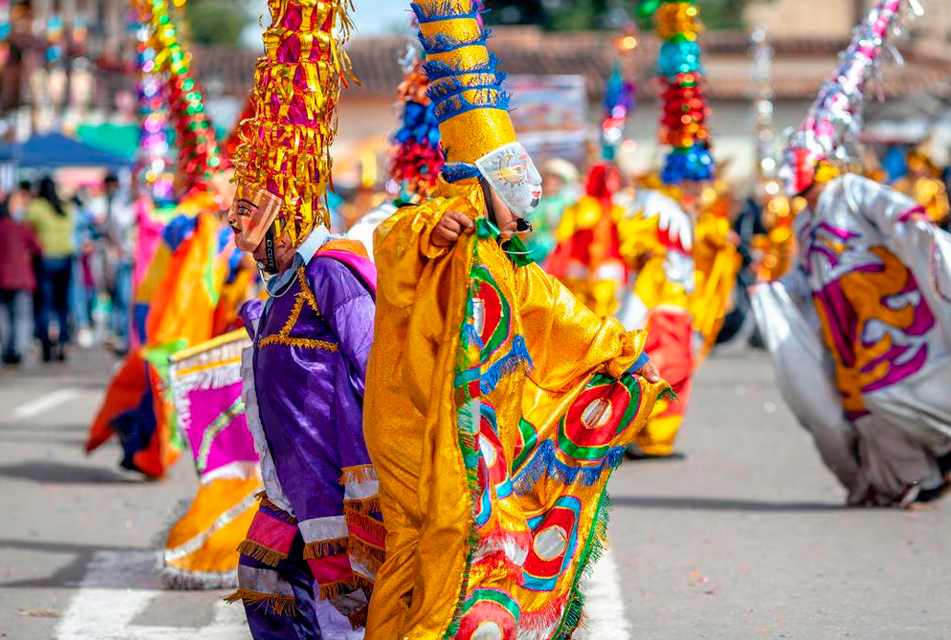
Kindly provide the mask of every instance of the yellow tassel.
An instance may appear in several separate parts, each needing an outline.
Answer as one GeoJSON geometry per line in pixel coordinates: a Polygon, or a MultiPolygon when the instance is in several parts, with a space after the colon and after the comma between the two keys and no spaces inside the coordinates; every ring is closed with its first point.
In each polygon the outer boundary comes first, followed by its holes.
{"type": "Polygon", "coordinates": [[[263,607],[271,614],[284,617],[294,617],[297,613],[296,599],[292,596],[288,596],[272,594],[265,594],[245,589],[238,589],[236,592],[222,599],[227,603],[232,604],[240,601],[249,607],[259,608],[263,607]]]}
{"type": "Polygon", "coordinates": [[[249,540],[244,540],[238,547],[238,552],[247,557],[252,558],[270,567],[275,567],[282,561],[287,559],[287,555],[278,551],[269,548],[257,542],[249,540]]]}

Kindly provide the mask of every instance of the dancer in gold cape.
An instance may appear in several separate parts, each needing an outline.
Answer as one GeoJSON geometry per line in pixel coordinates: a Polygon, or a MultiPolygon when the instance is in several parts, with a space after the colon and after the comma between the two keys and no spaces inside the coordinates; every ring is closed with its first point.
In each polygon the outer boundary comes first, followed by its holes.
{"type": "Polygon", "coordinates": [[[364,427],[367,444],[377,472],[387,533],[385,561],[378,574],[365,637],[377,640],[492,637],[502,640],[568,638],[581,620],[583,602],[578,583],[606,538],[606,483],[632,438],[648,417],[658,396],[669,391],[643,353],[644,333],[626,333],[617,320],[595,316],[529,259],[517,235],[541,194],[539,173],[513,132],[494,59],[489,56],[474,0],[427,0],[414,4],[426,53],[432,95],[448,158],[440,183],[429,202],[400,210],[377,230],[375,246],[379,273],[376,335],[368,369],[364,427]]]}

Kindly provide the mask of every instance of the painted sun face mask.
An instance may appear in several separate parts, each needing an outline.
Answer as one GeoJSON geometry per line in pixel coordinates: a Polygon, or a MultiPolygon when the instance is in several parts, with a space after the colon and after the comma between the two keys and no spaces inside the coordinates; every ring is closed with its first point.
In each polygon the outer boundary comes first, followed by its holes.
{"type": "Polygon", "coordinates": [[[253,252],[261,245],[270,229],[280,214],[283,202],[280,198],[263,189],[240,185],[237,191],[228,214],[228,221],[236,235],[235,244],[242,251],[253,252]]]}
{"type": "Polygon", "coordinates": [[[476,161],[477,168],[502,201],[514,215],[520,218],[526,218],[539,204],[542,194],[542,177],[528,153],[520,143],[512,142],[495,150],[476,161]]]}

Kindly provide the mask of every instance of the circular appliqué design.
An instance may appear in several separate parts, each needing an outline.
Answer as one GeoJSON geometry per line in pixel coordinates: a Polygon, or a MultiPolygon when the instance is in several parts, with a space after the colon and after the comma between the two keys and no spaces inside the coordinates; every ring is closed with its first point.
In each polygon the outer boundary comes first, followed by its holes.
{"type": "Polygon", "coordinates": [[[581,510],[581,502],[577,497],[567,496],[559,499],[551,510],[545,514],[528,520],[533,533],[533,543],[524,564],[524,588],[531,591],[542,592],[552,591],[569,566],[577,548],[581,510]]]}
{"type": "Polygon", "coordinates": [[[473,324],[482,342],[481,361],[485,363],[505,344],[509,337],[512,317],[510,304],[487,269],[481,265],[475,265],[472,270],[473,324]]]}
{"type": "Polygon", "coordinates": [[[532,549],[537,558],[544,562],[549,562],[557,559],[563,556],[568,544],[568,534],[562,526],[558,525],[553,525],[542,530],[535,536],[532,549]]]}
{"type": "Polygon", "coordinates": [[[519,606],[509,594],[499,589],[476,589],[463,606],[463,612],[456,638],[460,640],[516,640],[520,613],[519,606]]]}
{"type": "Polygon", "coordinates": [[[602,398],[598,398],[585,407],[581,415],[581,422],[584,428],[588,430],[596,430],[607,426],[612,419],[612,405],[609,400],[602,398]]]}
{"type": "MultiPolygon", "coordinates": [[[[507,484],[509,479],[508,464],[503,446],[499,437],[495,409],[483,402],[481,408],[481,416],[479,438],[479,446],[481,455],[487,469],[489,482],[498,489],[507,484]]],[[[501,495],[502,491],[498,497],[506,497],[508,493],[501,495]]]]}
{"type": "Polygon", "coordinates": [[[632,377],[619,381],[603,376],[597,376],[568,411],[559,426],[558,447],[561,453],[568,458],[583,463],[598,463],[606,457],[614,440],[634,419],[640,406],[640,389],[636,380],[632,377]]]}

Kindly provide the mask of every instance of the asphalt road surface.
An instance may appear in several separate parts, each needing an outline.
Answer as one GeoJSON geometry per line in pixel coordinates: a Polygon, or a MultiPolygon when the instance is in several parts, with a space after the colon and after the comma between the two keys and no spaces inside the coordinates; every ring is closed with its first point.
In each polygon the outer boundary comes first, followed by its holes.
{"type": "MultiPolygon", "coordinates": [[[[917,515],[898,511],[842,509],[842,494],[779,398],[768,361],[759,353],[713,359],[705,365],[695,386],[692,410],[679,445],[684,461],[625,464],[612,481],[611,548],[589,584],[589,627],[579,637],[601,640],[733,640],[780,638],[818,640],[950,640],[951,628],[951,501],[936,511],[917,515]]],[[[156,576],[157,542],[180,500],[193,496],[196,477],[189,461],[183,460],[163,483],[148,483],[118,469],[119,449],[113,445],[87,459],[80,449],[114,363],[95,352],[87,352],[68,365],[0,373],[0,638],[82,640],[246,640],[242,609],[220,603],[221,593],[172,593],[163,591],[156,576]]]]}

